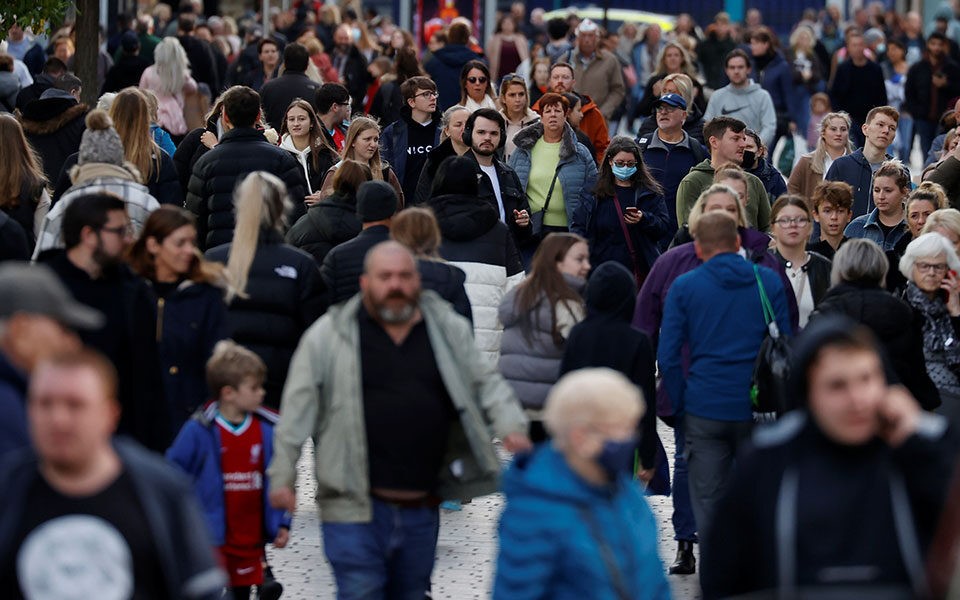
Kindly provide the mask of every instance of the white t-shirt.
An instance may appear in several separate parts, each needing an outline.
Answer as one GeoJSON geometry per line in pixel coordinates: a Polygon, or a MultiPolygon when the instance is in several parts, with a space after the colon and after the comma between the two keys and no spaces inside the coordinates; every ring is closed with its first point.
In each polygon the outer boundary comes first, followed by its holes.
{"type": "Polygon", "coordinates": [[[506,223],[506,216],[501,193],[498,177],[496,171],[495,166],[491,165],[489,166],[479,165],[481,170],[490,178],[497,202],[499,211],[500,221],[506,223]]]}

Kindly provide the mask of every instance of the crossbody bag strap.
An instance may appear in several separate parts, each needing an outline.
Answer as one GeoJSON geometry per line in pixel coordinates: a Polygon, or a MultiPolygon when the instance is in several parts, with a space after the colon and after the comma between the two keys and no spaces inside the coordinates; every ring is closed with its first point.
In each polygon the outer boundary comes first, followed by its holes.
{"type": "Polygon", "coordinates": [[[633,598],[625,584],[620,570],[616,562],[614,553],[604,538],[594,517],[586,507],[580,507],[579,510],[581,516],[588,526],[592,536],[599,546],[601,558],[610,576],[616,595],[619,600],[630,600],[633,598]]]}
{"type": "Polygon", "coordinates": [[[765,323],[769,326],[776,323],[776,316],[760,276],[758,265],[754,264],[753,267],[763,310],[765,323]]]}
{"type": "Polygon", "coordinates": [[[542,211],[545,215],[547,212],[554,188],[557,181],[560,170],[562,165],[558,163],[550,185],[545,199],[544,204],[542,211]]]}
{"type": "Polygon", "coordinates": [[[623,211],[615,192],[612,198],[617,212],[618,218],[627,246],[633,262],[635,275],[639,275],[639,266],[634,245],[624,218],[623,211]]]}

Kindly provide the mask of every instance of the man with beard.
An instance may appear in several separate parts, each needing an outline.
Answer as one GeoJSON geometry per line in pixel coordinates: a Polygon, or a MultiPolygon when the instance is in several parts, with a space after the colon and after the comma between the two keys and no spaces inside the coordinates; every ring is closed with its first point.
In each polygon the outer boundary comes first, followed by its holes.
{"type": "Polygon", "coordinates": [[[367,70],[367,60],[354,44],[352,28],[346,24],[341,24],[334,33],[334,48],[331,54],[332,65],[338,72],[341,82],[348,90],[352,99],[352,108],[354,113],[363,114],[364,110],[363,100],[366,93],[370,76],[367,70]]]}
{"type": "Polygon", "coordinates": [[[122,260],[133,233],[123,200],[114,195],[102,192],[76,198],[64,212],[62,223],[62,238],[66,249],[47,252],[40,257],[61,280],[77,301],[98,310],[106,316],[104,327],[94,331],[80,331],[80,337],[84,343],[105,355],[117,369],[119,379],[118,396],[122,410],[118,432],[131,436],[150,449],[163,451],[172,439],[172,424],[165,404],[160,373],[155,328],[157,319],[150,293],[146,285],[122,260]]]}
{"type": "Polygon", "coordinates": [[[324,451],[315,453],[315,470],[325,552],[333,568],[340,598],[383,597],[423,598],[430,585],[439,528],[438,507],[442,499],[467,499],[496,491],[500,464],[490,440],[498,436],[509,452],[530,449],[525,418],[509,386],[480,356],[474,344],[471,324],[431,291],[422,291],[413,254],[396,242],[383,242],[366,254],[360,293],[341,306],[334,307],[305,333],[293,358],[283,396],[281,419],[275,431],[273,459],[269,467],[271,504],[292,512],[296,507],[296,464],[308,436],[324,451]]]}
{"type": "Polygon", "coordinates": [[[503,142],[506,125],[502,115],[494,109],[482,108],[472,113],[465,123],[463,141],[471,148],[463,156],[475,160],[478,166],[479,182],[479,197],[489,202],[497,211],[500,221],[508,225],[516,240],[524,239],[529,236],[529,206],[521,183],[515,171],[495,155],[503,142]]]}

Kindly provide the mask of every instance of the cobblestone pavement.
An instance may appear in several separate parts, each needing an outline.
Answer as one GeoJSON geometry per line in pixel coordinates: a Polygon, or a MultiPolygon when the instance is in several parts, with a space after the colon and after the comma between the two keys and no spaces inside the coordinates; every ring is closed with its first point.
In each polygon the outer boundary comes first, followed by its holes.
{"type": "MultiPolygon", "coordinates": [[[[437,599],[466,600],[489,598],[497,551],[496,528],[502,502],[500,494],[474,500],[459,512],[442,511],[436,566],[433,573],[433,597],[437,599]]],[[[311,469],[313,452],[309,442],[298,466],[300,486],[298,490],[298,507],[290,542],[284,550],[267,550],[275,575],[285,588],[283,597],[291,599],[330,599],[335,597],[335,587],[330,568],[324,557],[320,536],[318,515],[314,500],[315,484],[311,469]]],[[[658,522],[660,554],[665,565],[671,563],[676,550],[670,519],[672,508],[670,498],[652,497],[648,500],[658,522]]],[[[675,599],[691,599],[700,598],[697,575],[687,576],[669,576],[675,599]]],[[[672,429],[659,425],[662,440],[672,463],[673,443],[672,429]]]]}

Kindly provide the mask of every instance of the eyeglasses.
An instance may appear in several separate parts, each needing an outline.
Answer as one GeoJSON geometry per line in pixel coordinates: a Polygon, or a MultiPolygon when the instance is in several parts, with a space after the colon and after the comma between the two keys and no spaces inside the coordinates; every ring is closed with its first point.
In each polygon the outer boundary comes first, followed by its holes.
{"type": "Polygon", "coordinates": [[[421,98],[431,99],[436,98],[440,95],[435,91],[426,91],[415,95],[415,97],[421,98]]]}
{"type": "Polygon", "coordinates": [[[936,263],[916,262],[915,267],[921,272],[928,272],[932,271],[937,274],[942,274],[946,272],[948,268],[948,265],[943,263],[936,263]]]}
{"type": "Polygon", "coordinates": [[[637,166],[637,162],[628,161],[630,162],[617,161],[613,161],[613,165],[619,168],[632,168],[637,166]]]}
{"type": "Polygon", "coordinates": [[[128,224],[122,226],[114,227],[101,227],[100,230],[101,231],[109,232],[122,237],[129,235],[131,236],[135,234],[134,230],[133,225],[128,223],[128,224]]]}
{"type": "Polygon", "coordinates": [[[487,83],[488,79],[487,77],[482,76],[480,77],[468,77],[466,81],[470,83],[471,84],[476,84],[478,83],[483,84],[487,83]]]}
{"type": "Polygon", "coordinates": [[[778,219],[773,222],[782,227],[802,227],[807,225],[810,223],[810,219],[805,217],[798,217],[788,218],[784,217],[778,219]]]}

